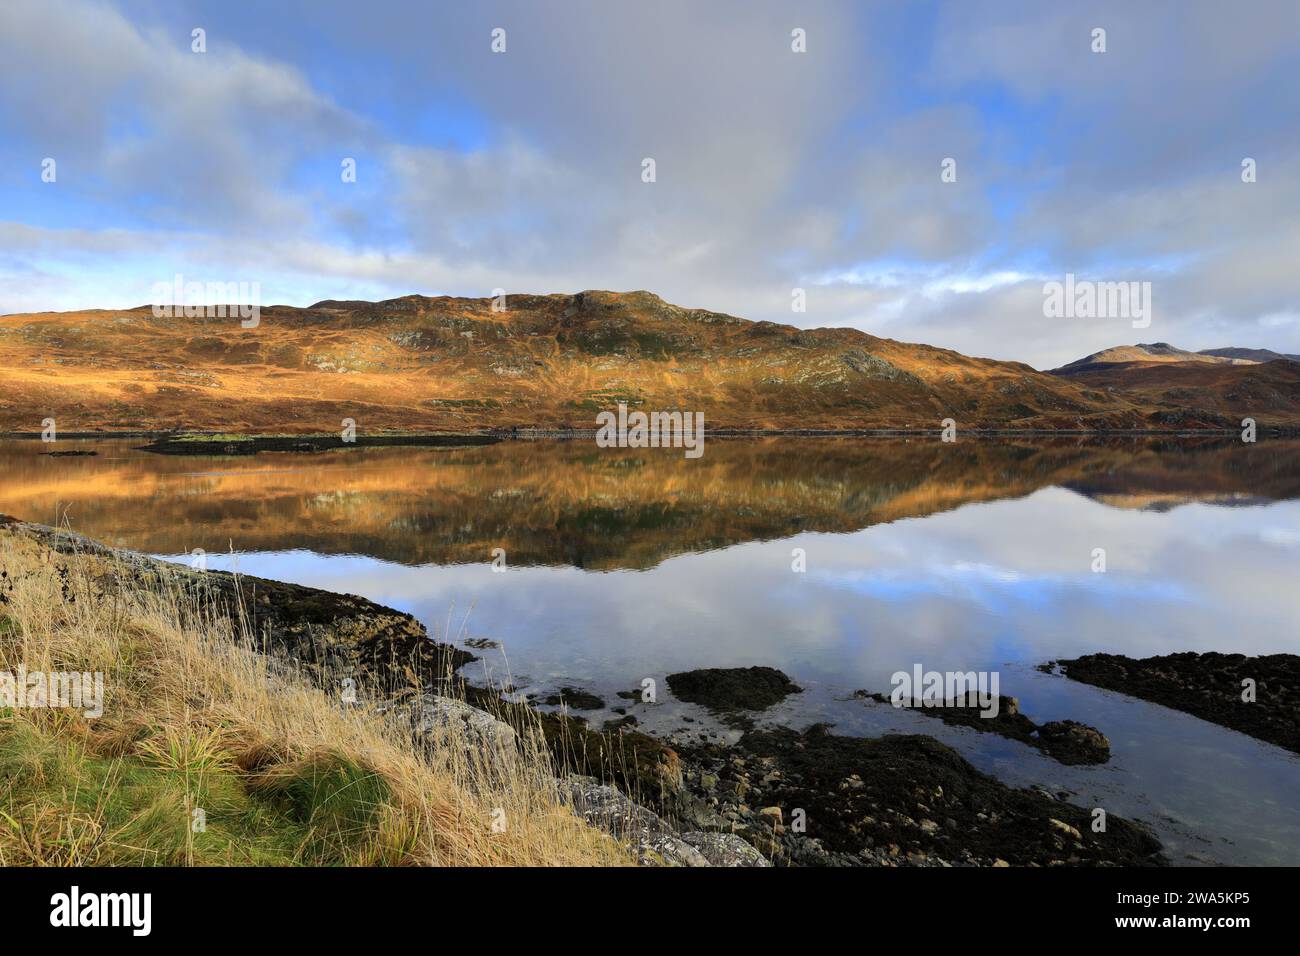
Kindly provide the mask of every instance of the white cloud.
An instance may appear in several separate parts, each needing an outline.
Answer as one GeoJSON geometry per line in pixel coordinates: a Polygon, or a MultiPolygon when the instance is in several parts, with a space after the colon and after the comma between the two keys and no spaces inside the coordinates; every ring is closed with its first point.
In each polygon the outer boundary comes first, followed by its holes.
{"type": "Polygon", "coordinates": [[[943,5],[931,45],[882,29],[899,18],[834,1],[792,11],[781,3],[619,5],[576,2],[562,9],[512,2],[484,8],[314,3],[313,33],[333,44],[323,64],[289,14],[257,13],[223,27],[212,11],[209,54],[191,54],[184,13],[153,21],[97,2],[15,0],[0,7],[0,112],[27,148],[61,157],[59,191],[98,213],[79,226],[27,206],[0,230],[0,309],[139,304],[140,290],[177,271],[259,279],[266,297],[293,302],[418,291],[484,295],[497,286],[523,291],[649,288],[676,302],[791,324],[841,326],[1049,367],[1135,337],[1127,323],[1046,321],[1040,283],[1068,272],[1154,282],[1157,323],[1143,334],[1194,349],[1230,344],[1300,351],[1300,283],[1295,274],[1300,188],[1286,172],[1300,163],[1300,134],[1281,118],[1300,93],[1270,81],[1300,56],[1292,8],[1265,3],[1244,17],[1211,3],[1073,9],[974,3],[943,5]],[[430,94],[462,101],[487,130],[473,150],[437,144],[402,126],[430,94]],[[381,116],[343,82],[319,89],[320,76],[358,76],[383,92],[381,116]],[[338,189],[336,156],[362,156],[362,177],[353,191],[338,189]],[[1086,35],[1098,17],[1108,26],[1108,53],[1088,53],[1086,35]],[[809,32],[809,53],[790,53],[789,30],[795,21],[809,32]],[[489,53],[488,30],[507,24],[509,53],[489,53]],[[1259,159],[1259,182],[1239,182],[1241,155],[1259,159]],[[790,289],[809,289],[808,313],[790,312],[790,289]],[[643,157],[657,159],[658,183],[640,182],[643,157]],[[956,158],[958,182],[941,183],[939,162],[956,158]]]}

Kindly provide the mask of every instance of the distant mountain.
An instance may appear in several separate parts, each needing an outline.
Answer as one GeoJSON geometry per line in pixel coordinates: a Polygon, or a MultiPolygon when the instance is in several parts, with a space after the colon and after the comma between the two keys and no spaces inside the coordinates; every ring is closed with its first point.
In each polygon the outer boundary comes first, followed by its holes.
{"type": "MultiPolygon", "coordinates": [[[[155,317],[149,308],[0,316],[0,431],[40,431],[44,418],[55,418],[59,430],[209,430],[249,433],[338,432],[344,419],[354,419],[358,432],[508,429],[594,429],[596,413],[624,403],[633,409],[703,411],[708,430],[937,428],[948,417],[961,428],[1088,429],[1227,427],[1251,413],[1264,425],[1300,425],[1300,401],[1262,405],[1250,390],[1203,405],[1105,387],[1073,375],[1040,373],[1026,364],[968,357],[951,350],[897,342],[847,328],[809,330],[672,305],[650,293],[590,291],[579,294],[509,295],[505,311],[493,311],[493,300],[412,295],[380,302],[324,301],[307,308],[266,306],[255,328],[242,328],[239,318],[155,317]]],[[[1231,360],[1200,357],[1207,369],[1231,360]]],[[[1247,367],[1285,370],[1290,362],[1247,367]]],[[[1268,388],[1291,395],[1281,380],[1268,388]]]]}
{"type": "Polygon", "coordinates": [[[1191,353],[1162,342],[1118,347],[1098,352],[1052,371],[1053,374],[1156,410],[1153,415],[1173,425],[1187,419],[1196,420],[1253,418],[1259,423],[1300,418],[1300,363],[1269,351],[1233,348],[1191,353]],[[1259,355],[1276,356],[1276,360],[1258,360],[1259,355]]]}
{"type": "MultiPolygon", "coordinates": [[[[1200,362],[1214,364],[1253,364],[1256,360],[1241,356],[1228,356],[1205,352],[1192,352],[1178,348],[1167,343],[1155,343],[1113,347],[1097,352],[1057,369],[1052,370],[1052,374],[1066,375],[1099,365],[1139,362],[1200,362]]],[[[1246,350],[1218,350],[1223,351],[1250,351],[1246,350]]]]}
{"type": "Polygon", "coordinates": [[[1265,349],[1256,349],[1230,347],[1224,348],[1201,350],[1198,354],[1202,355],[1245,360],[1260,363],[1281,360],[1300,361],[1300,355],[1280,353],[1265,349]]]}

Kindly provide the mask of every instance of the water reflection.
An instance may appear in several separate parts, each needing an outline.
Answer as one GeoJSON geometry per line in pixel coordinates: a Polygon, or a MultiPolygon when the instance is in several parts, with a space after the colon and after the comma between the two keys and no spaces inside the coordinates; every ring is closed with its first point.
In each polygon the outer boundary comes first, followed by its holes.
{"type": "Polygon", "coordinates": [[[712,441],[704,458],[688,461],[665,450],[597,450],[588,442],[516,442],[462,449],[364,448],[344,452],[189,458],[152,455],[135,449],[142,442],[59,442],[59,450],[95,449],[97,456],[52,458],[38,442],[0,442],[0,510],[50,524],[58,513],[91,536],[150,552],[307,549],[317,553],[367,555],[407,565],[485,562],[494,546],[507,548],[511,565],[565,565],[596,570],[652,568],[668,557],[809,532],[845,532],[976,503],[1019,497],[1057,485],[1120,509],[1164,510],[1196,500],[1226,504],[1290,499],[1300,496],[1300,440],[1251,446],[1225,440],[968,442],[785,439],[712,441]]]}
{"type": "MultiPolygon", "coordinates": [[[[703,459],[630,451],[597,454],[588,443],[513,443],[468,449],[363,449],[342,453],[223,459],[169,459],[132,451],[130,443],[93,443],[98,457],[51,459],[36,442],[0,444],[0,511],[48,522],[63,507],[75,529],[130,548],[179,557],[200,546],[213,554],[234,549],[245,572],[357,593],[411,612],[439,631],[471,609],[467,635],[500,641],[470,672],[537,691],[577,683],[619,705],[615,693],[682,668],[765,664],[782,668],[807,689],[770,715],[797,724],[825,718],[847,733],[918,732],[939,736],[1006,781],[1069,790],[1075,801],[1148,821],[1180,861],[1300,863],[1300,758],[1193,718],[1034,671],[1042,660],[1098,650],[1145,656],[1182,650],[1296,653],[1300,642],[1300,442],[981,442],[793,440],[711,442],[703,459]],[[912,714],[846,699],[854,688],[887,689],[890,674],[918,663],[940,670],[1000,669],[1003,686],[1036,721],[1074,717],[1096,725],[1112,739],[1113,760],[1102,768],[1064,768],[1023,746],[912,714]],[[509,571],[494,574],[488,560],[493,547],[507,548],[509,571]],[[1106,574],[1091,571],[1096,548],[1106,550],[1106,574]],[[806,554],[806,572],[791,571],[795,548],[806,554]]],[[[671,701],[635,713],[653,731],[695,733],[702,714],[671,701]]]]}

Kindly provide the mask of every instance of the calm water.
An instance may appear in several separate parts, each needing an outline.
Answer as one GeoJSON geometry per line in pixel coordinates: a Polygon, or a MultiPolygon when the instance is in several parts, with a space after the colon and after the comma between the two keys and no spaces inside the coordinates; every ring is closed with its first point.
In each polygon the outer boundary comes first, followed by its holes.
{"type": "Polygon", "coordinates": [[[1176,862],[1300,863],[1300,757],[1191,717],[1035,671],[1041,661],[1100,650],[1143,656],[1186,650],[1300,653],[1300,442],[1130,441],[1109,442],[776,439],[710,442],[698,461],[671,450],[596,450],[590,442],[513,443],[469,449],[377,449],[223,458],[174,458],[139,452],[134,441],[59,442],[58,449],[95,449],[97,457],[51,459],[40,442],[0,442],[0,510],[28,520],[63,523],[106,542],[178,560],[202,547],[210,566],[355,593],[413,613],[440,635],[498,640],[465,673],[535,693],[573,683],[620,705],[614,693],[656,678],[662,704],[634,708],[644,727],[666,733],[722,732],[695,708],[670,700],[663,675],[693,667],[765,664],[781,668],[807,689],[768,715],[796,725],[828,719],[843,733],[922,732],[942,738],[980,767],[1015,785],[1035,784],[1153,825],[1176,862]],[[1024,746],[883,706],[845,699],[857,688],[888,691],[890,674],[919,664],[935,670],[998,670],[1002,687],[1036,720],[1075,718],[1098,727],[1112,739],[1113,759],[1101,768],[1065,768],[1024,746]],[[1095,548],[1106,549],[1106,574],[1091,571],[1095,548]],[[492,572],[492,549],[505,549],[507,571],[492,572]],[[807,571],[791,570],[799,548],[807,571]]]}

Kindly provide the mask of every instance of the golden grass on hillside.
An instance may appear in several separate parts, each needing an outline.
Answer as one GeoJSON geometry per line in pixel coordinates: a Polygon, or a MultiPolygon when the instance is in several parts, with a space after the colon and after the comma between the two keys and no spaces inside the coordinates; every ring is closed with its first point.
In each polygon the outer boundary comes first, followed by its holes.
{"type": "MultiPolygon", "coordinates": [[[[1015,363],[963,356],[949,350],[882,339],[852,328],[804,329],[675,306],[649,293],[591,291],[575,295],[511,295],[503,312],[494,299],[410,296],[378,303],[322,303],[320,308],[266,307],[256,328],[245,328],[238,317],[156,317],[148,309],[0,315],[0,372],[7,390],[0,398],[0,431],[37,432],[46,416],[56,419],[58,431],[197,430],[244,434],[336,432],[344,419],[352,418],[365,435],[391,430],[465,432],[489,428],[596,428],[595,414],[624,402],[645,409],[702,411],[710,432],[728,428],[937,428],[952,413],[963,427],[1151,427],[1150,410],[1119,391],[1101,391],[1015,363]]],[[[1300,401],[1292,393],[1276,408],[1278,422],[1300,421],[1300,401]]],[[[1284,377],[1294,385],[1299,368],[1284,377]]]]}
{"type": "Polygon", "coordinates": [[[470,754],[450,741],[425,755],[402,728],[366,705],[345,705],[252,649],[248,634],[165,583],[143,587],[138,572],[111,560],[83,555],[59,555],[22,536],[0,534],[0,672],[103,672],[104,715],[94,718],[72,709],[0,707],[0,865],[617,865],[632,862],[625,848],[577,819],[561,802],[546,754],[534,743],[516,755],[470,754]]]}

